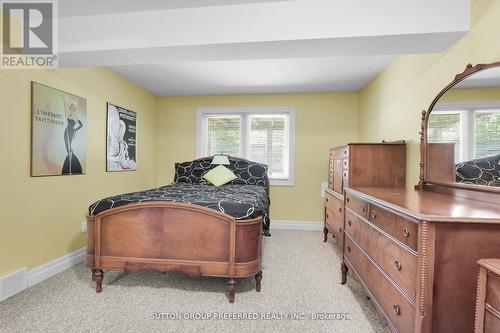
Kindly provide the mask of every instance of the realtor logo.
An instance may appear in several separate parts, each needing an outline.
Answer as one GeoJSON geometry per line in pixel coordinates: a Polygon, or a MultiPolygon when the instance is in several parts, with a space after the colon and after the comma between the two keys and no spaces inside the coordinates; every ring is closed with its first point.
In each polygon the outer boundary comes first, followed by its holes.
{"type": "Polygon", "coordinates": [[[56,44],[57,30],[57,2],[54,0],[34,0],[30,1],[2,1],[2,8],[3,19],[2,32],[2,55],[1,68],[44,68],[57,66],[56,44]]]}

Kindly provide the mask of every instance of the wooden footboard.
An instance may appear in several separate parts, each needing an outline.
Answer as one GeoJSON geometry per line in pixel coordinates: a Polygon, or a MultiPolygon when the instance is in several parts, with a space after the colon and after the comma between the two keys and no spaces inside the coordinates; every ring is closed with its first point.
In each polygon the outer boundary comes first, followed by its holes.
{"type": "Polygon", "coordinates": [[[123,270],[132,272],[147,269],[152,269],[164,272],[171,271],[179,271],[192,276],[217,276],[229,278],[229,300],[234,301],[235,278],[255,276],[257,281],[257,288],[260,292],[262,244],[262,217],[248,220],[237,220],[226,214],[199,206],[183,203],[154,201],[123,206],[105,211],[95,216],[87,216],[87,244],[86,263],[92,270],[92,277],[96,284],[96,291],[101,292],[102,286],[103,270],[123,270]]]}

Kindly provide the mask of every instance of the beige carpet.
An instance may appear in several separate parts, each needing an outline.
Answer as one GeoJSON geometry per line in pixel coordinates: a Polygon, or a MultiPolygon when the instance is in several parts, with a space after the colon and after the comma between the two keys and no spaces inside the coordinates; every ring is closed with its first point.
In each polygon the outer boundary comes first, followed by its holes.
{"type": "Polygon", "coordinates": [[[358,284],[350,277],[346,286],[339,285],[340,259],[334,250],[333,241],[322,243],[322,232],[274,230],[272,237],[265,240],[263,269],[262,292],[257,294],[254,289],[254,279],[237,280],[236,303],[229,304],[226,295],[226,279],[205,277],[191,278],[178,273],[162,273],[151,271],[135,273],[105,272],[103,291],[100,295],[95,293],[89,270],[82,265],[76,266],[0,303],[0,332],[138,332],[162,331],[173,332],[337,332],[383,332],[372,305],[364,296],[358,284]],[[176,316],[202,315],[251,316],[246,320],[220,319],[191,320],[187,319],[169,319],[157,320],[150,319],[153,313],[172,313],[176,316]],[[348,313],[348,320],[312,320],[313,313],[348,313]],[[296,314],[296,319],[278,318],[287,314],[296,314]],[[254,316],[268,316],[268,319],[254,320],[254,316]]]}

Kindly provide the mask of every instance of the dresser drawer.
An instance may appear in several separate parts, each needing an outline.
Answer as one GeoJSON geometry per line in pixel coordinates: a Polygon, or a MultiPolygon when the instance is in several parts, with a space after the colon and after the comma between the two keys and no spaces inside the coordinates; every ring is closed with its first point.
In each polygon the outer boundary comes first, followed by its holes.
{"type": "Polygon", "coordinates": [[[343,159],[348,158],[349,154],[349,147],[347,146],[344,146],[340,147],[333,149],[333,158],[338,159],[343,159]]]}
{"type": "Polygon", "coordinates": [[[343,158],[342,165],[342,166],[344,170],[348,170],[349,164],[349,162],[347,158],[345,158],[344,160],[343,158]]]}
{"type": "Polygon", "coordinates": [[[340,198],[326,191],[325,194],[325,204],[326,208],[330,209],[333,213],[338,214],[342,214],[343,217],[343,199],[340,198]]]}
{"type": "Polygon", "coordinates": [[[341,218],[336,214],[335,214],[328,209],[326,209],[325,222],[327,228],[333,235],[337,242],[338,247],[342,250],[343,248],[344,235],[343,232],[343,217],[341,218]]]}
{"type": "Polygon", "coordinates": [[[328,188],[333,189],[334,178],[333,175],[333,170],[330,170],[329,174],[328,183],[328,188]]]}
{"type": "Polygon", "coordinates": [[[325,215],[325,223],[328,229],[333,235],[336,238],[338,246],[342,249],[343,244],[344,220],[344,213],[343,200],[327,192],[326,193],[326,199],[325,204],[326,208],[325,215]]]}
{"type": "Polygon", "coordinates": [[[488,273],[486,293],[486,303],[488,304],[498,312],[500,313],[500,276],[490,273],[488,273]]]}
{"type": "Polygon", "coordinates": [[[330,150],[329,153],[329,188],[332,189],[333,189],[333,184],[334,166],[334,150],[330,150]]]}
{"type": "Polygon", "coordinates": [[[355,268],[356,272],[366,286],[371,291],[377,302],[382,308],[388,318],[399,332],[414,332],[415,309],[411,303],[401,294],[383,274],[364,254],[361,250],[352,240],[347,234],[345,237],[345,255],[350,266],[355,268]]]}
{"type": "Polygon", "coordinates": [[[328,226],[330,231],[342,234],[344,230],[342,229],[344,228],[343,224],[344,218],[343,220],[343,215],[339,215],[339,214],[334,212],[327,208],[325,213],[326,213],[325,217],[326,223],[328,226]]]}
{"type": "Polygon", "coordinates": [[[349,182],[348,181],[349,177],[349,173],[348,170],[344,169],[342,172],[343,189],[344,189],[349,186],[349,182]]]}
{"type": "Polygon", "coordinates": [[[418,230],[418,224],[410,221],[404,218],[372,204],[369,208],[368,220],[404,244],[405,244],[417,252],[418,230]]]}
{"type": "Polygon", "coordinates": [[[366,222],[355,215],[348,209],[345,218],[345,231],[365,252],[369,256],[376,262],[395,283],[414,301],[416,297],[416,290],[417,258],[412,254],[390,239],[375,229],[366,222]]]}
{"type": "Polygon", "coordinates": [[[334,220],[334,215],[330,209],[326,208],[325,211],[325,224],[328,230],[331,231],[332,231],[335,225],[334,220]]]}
{"type": "Polygon", "coordinates": [[[338,193],[342,195],[343,193],[343,187],[342,166],[342,160],[340,159],[336,159],[334,160],[333,179],[333,190],[338,193]]]}
{"type": "Polygon", "coordinates": [[[368,207],[368,203],[361,199],[349,193],[346,193],[346,207],[350,209],[359,215],[365,218],[367,218],[368,207]]]}

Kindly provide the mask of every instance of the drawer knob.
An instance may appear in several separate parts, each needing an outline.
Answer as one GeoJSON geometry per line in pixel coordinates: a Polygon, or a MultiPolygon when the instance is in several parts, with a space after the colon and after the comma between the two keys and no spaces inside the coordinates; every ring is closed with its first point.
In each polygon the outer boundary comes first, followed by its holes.
{"type": "Polygon", "coordinates": [[[328,202],[328,198],[326,198],[326,202],[328,202]]]}
{"type": "Polygon", "coordinates": [[[394,314],[396,315],[400,315],[401,312],[400,307],[399,305],[395,304],[393,306],[394,314]]]}
{"type": "Polygon", "coordinates": [[[350,200],[348,196],[346,199],[346,202],[350,202],[350,200]]]}
{"type": "Polygon", "coordinates": [[[364,206],[362,206],[361,209],[363,213],[366,211],[366,207],[364,206]]]}
{"type": "Polygon", "coordinates": [[[351,252],[351,250],[350,246],[347,246],[348,253],[349,252],[351,252]]]}
{"type": "Polygon", "coordinates": [[[342,208],[339,207],[339,212],[342,212],[342,208]]]}
{"type": "Polygon", "coordinates": [[[400,271],[401,269],[401,265],[399,261],[397,259],[394,263],[394,267],[396,271],[400,271]]]}
{"type": "Polygon", "coordinates": [[[327,220],[329,218],[329,214],[326,214],[327,220]]]}
{"type": "Polygon", "coordinates": [[[371,213],[371,217],[372,219],[376,219],[377,216],[375,211],[372,211],[371,213]]]}
{"type": "Polygon", "coordinates": [[[352,223],[351,220],[348,220],[348,224],[350,227],[352,223]]]}
{"type": "Polygon", "coordinates": [[[410,233],[409,234],[409,230],[405,227],[404,229],[403,227],[403,236],[407,238],[408,238],[410,233]]]}

